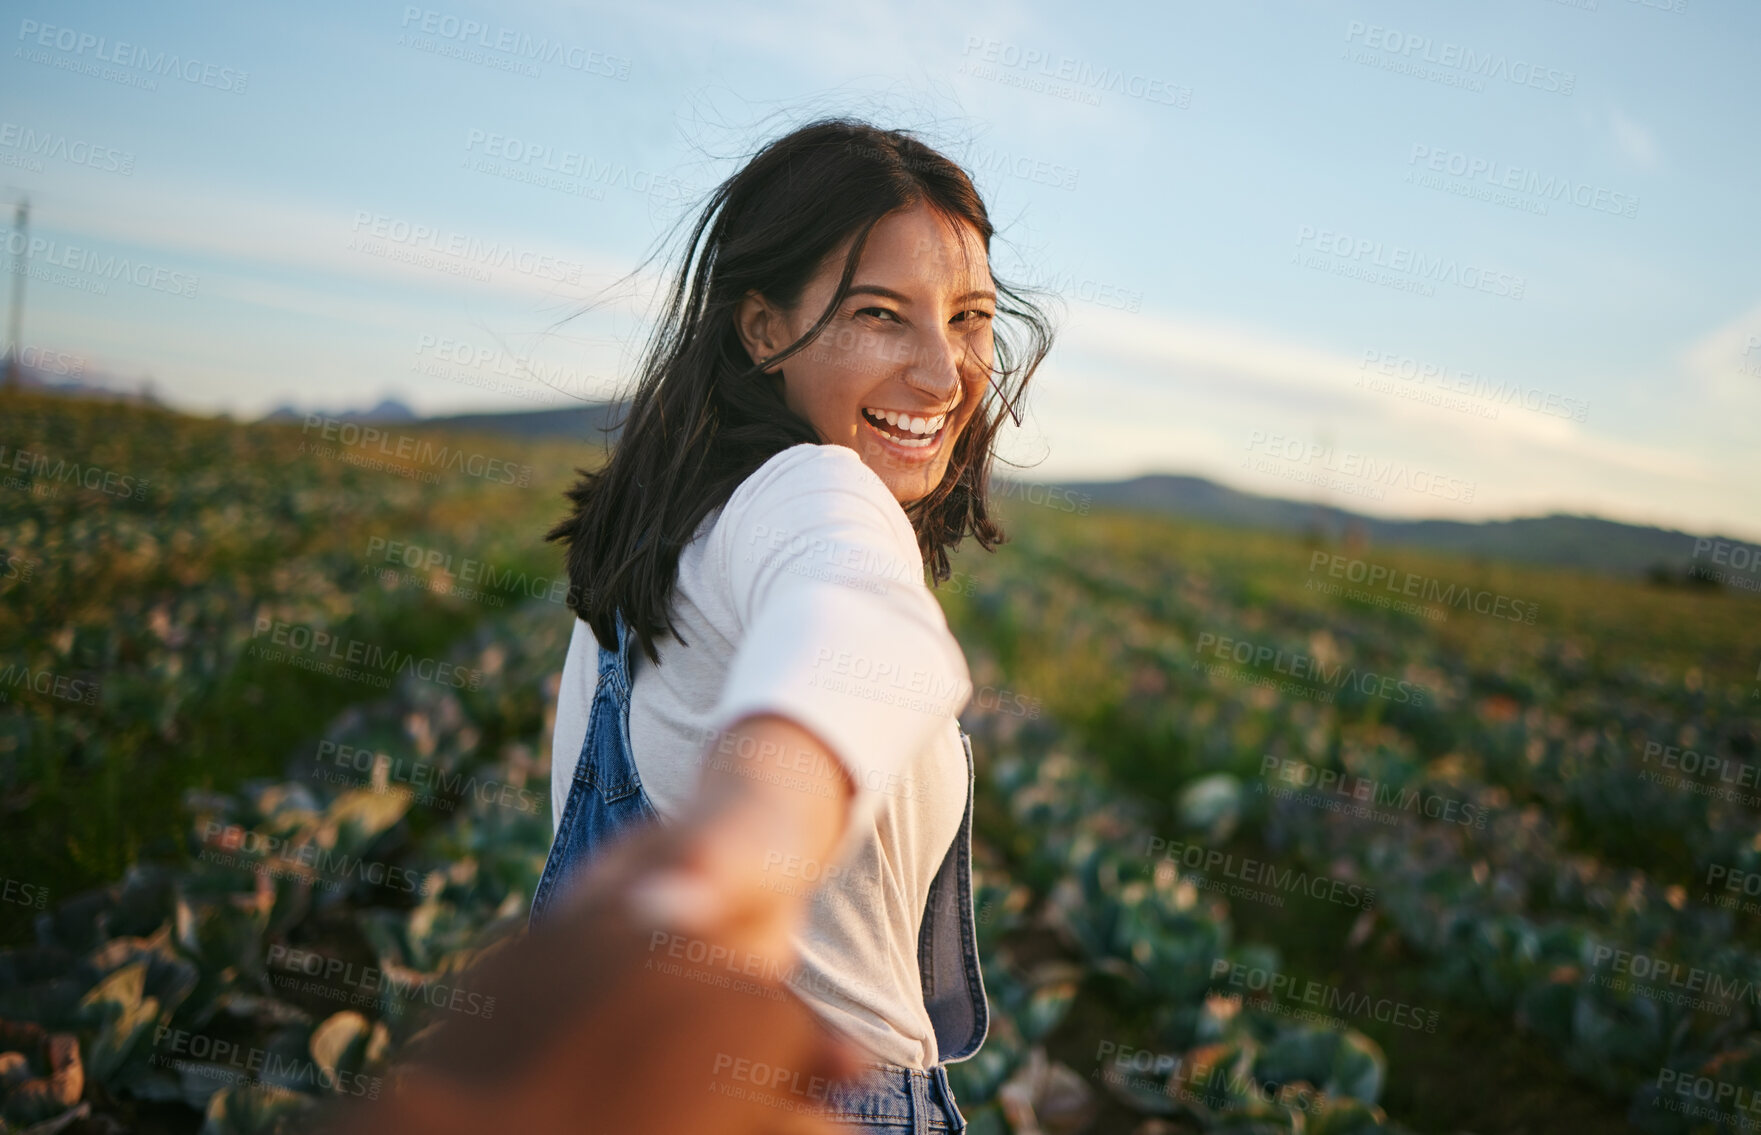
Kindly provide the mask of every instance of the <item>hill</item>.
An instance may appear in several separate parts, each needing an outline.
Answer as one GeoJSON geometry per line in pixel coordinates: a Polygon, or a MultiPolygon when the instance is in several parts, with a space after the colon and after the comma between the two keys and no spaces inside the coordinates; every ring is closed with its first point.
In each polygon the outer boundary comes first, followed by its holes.
{"type": "MultiPolygon", "coordinates": [[[[1381,519],[1339,508],[1244,492],[1195,475],[1154,474],[1123,480],[1037,483],[999,479],[999,496],[1043,501],[1051,490],[1059,508],[1085,501],[1092,507],[1141,511],[1231,527],[1299,535],[1359,547],[1405,547],[1487,560],[1576,569],[1623,578],[1648,578],[1657,583],[1708,586],[1693,574],[1696,535],[1677,530],[1630,524],[1600,517],[1559,513],[1481,522],[1381,519]]],[[[619,436],[620,404],[593,403],[565,409],[479,413],[418,419],[421,425],[530,440],[542,438],[588,440],[619,436]]],[[[410,411],[400,403],[384,402],[370,411],[333,414],[353,421],[411,420],[410,411]]],[[[298,419],[299,411],[283,406],[269,420],[298,419]]]]}
{"type": "MultiPolygon", "coordinates": [[[[1057,482],[1058,501],[1089,499],[1094,506],[1151,512],[1228,526],[1316,536],[1331,542],[1357,541],[1366,546],[1402,546],[1482,559],[1571,568],[1631,578],[1662,570],[1671,578],[1684,578],[1692,563],[1696,536],[1676,530],[1629,524],[1598,517],[1557,513],[1544,516],[1481,522],[1381,519],[1337,508],[1242,492],[1201,477],[1159,474],[1119,481],[1057,482]]],[[[1011,490],[1034,499],[1038,486],[1011,490]]]]}

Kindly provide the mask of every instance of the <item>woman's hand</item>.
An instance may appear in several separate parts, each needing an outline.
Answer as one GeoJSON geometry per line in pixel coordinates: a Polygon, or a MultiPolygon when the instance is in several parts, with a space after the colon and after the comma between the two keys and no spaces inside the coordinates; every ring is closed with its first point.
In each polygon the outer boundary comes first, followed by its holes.
{"type": "MultiPolygon", "coordinates": [[[[811,887],[802,885],[802,872],[783,873],[782,864],[826,865],[843,835],[854,787],[841,764],[814,735],[784,717],[763,714],[742,719],[705,753],[699,791],[689,814],[672,828],[677,840],[657,856],[613,869],[638,874],[657,867],[632,883],[632,897],[647,918],[689,932],[716,932],[736,936],[761,955],[792,959],[791,936],[802,920],[811,887]]],[[[806,877],[818,879],[824,871],[812,871],[806,877]]]]}
{"type": "Polygon", "coordinates": [[[560,897],[552,916],[523,938],[493,950],[458,981],[494,1003],[491,1018],[449,1018],[418,1038],[388,1097],[367,1110],[341,1116],[341,1131],[398,1135],[453,1131],[830,1132],[813,1113],[834,1080],[856,1075],[865,1054],[829,1031],[784,984],[796,961],[790,942],[808,896],[779,887],[773,866],[791,856],[823,860],[836,847],[847,813],[850,782],[812,735],[780,717],[752,717],[730,732],[730,751],[789,753],[813,749],[827,759],[803,763],[821,770],[825,792],[804,785],[799,772],[785,784],[764,776],[759,762],[706,758],[702,790],[688,818],[637,830],[605,850],[560,897]]]}

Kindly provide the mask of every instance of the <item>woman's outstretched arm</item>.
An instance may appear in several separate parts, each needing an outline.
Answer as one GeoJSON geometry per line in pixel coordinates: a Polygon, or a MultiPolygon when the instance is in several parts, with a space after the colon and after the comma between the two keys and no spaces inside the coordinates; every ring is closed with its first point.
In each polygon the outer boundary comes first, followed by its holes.
{"type": "Polygon", "coordinates": [[[680,824],[682,843],[673,870],[652,873],[634,885],[636,903],[652,922],[677,926],[684,931],[721,924],[728,933],[741,935],[765,956],[789,957],[788,937],[801,920],[811,888],[795,885],[802,873],[783,874],[784,865],[829,864],[851,818],[855,787],[847,771],[815,734],[786,717],[766,712],[745,717],[707,745],[697,798],[680,824]]]}
{"type": "Polygon", "coordinates": [[[494,999],[492,1017],[447,1020],[421,1040],[382,1101],[336,1115],[324,1130],[395,1135],[487,1131],[717,1133],[831,1132],[812,1112],[836,1078],[856,1074],[860,1051],[825,1028],[779,978],[793,966],[788,934],[803,914],[806,894],[775,885],[777,866],[791,856],[824,861],[840,839],[854,785],[812,733],[780,715],[745,717],[708,747],[699,795],[688,817],[675,824],[651,825],[612,847],[577,877],[552,920],[483,959],[459,984],[494,999]],[[718,751],[752,756],[718,760],[718,751]]]}

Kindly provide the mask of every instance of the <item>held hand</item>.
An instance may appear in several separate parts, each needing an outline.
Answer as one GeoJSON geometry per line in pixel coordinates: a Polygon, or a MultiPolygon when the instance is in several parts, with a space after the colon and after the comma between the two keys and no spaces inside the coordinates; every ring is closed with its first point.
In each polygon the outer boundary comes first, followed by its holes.
{"type": "Polygon", "coordinates": [[[717,933],[735,938],[765,957],[792,957],[791,939],[803,920],[809,888],[800,887],[798,874],[784,874],[783,864],[825,863],[836,849],[848,818],[853,787],[840,764],[813,735],[783,717],[767,715],[743,719],[729,734],[730,745],[710,747],[692,811],[673,827],[677,840],[654,852],[626,852],[616,872],[631,874],[630,895],[640,916],[686,933],[717,933]]]}
{"type": "MultiPolygon", "coordinates": [[[[804,792],[710,762],[694,814],[682,823],[650,825],[609,846],[560,898],[549,919],[526,937],[490,952],[459,983],[496,1001],[492,1019],[448,1019],[423,1036],[386,1101],[340,1118],[340,1130],[352,1135],[470,1131],[817,1132],[833,1130],[813,1113],[834,1080],[856,1076],[864,1053],[825,1028],[783,983],[795,963],[790,937],[801,918],[805,896],[778,889],[765,868],[779,855],[827,856],[841,832],[849,784],[829,761],[836,793],[804,792]]],[[[778,717],[742,721],[748,736],[770,743],[817,744],[810,735],[778,717]]]]}

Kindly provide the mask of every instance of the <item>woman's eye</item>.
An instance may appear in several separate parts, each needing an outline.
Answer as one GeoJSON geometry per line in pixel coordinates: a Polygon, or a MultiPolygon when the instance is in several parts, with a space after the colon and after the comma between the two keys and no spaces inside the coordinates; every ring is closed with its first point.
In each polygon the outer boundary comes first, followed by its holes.
{"type": "Polygon", "coordinates": [[[888,316],[894,321],[898,321],[897,314],[890,309],[875,307],[868,307],[857,310],[856,315],[871,314],[888,316]]]}
{"type": "Polygon", "coordinates": [[[975,323],[982,320],[989,320],[994,319],[994,313],[980,309],[972,309],[961,313],[955,317],[957,321],[971,323],[975,323]]]}

